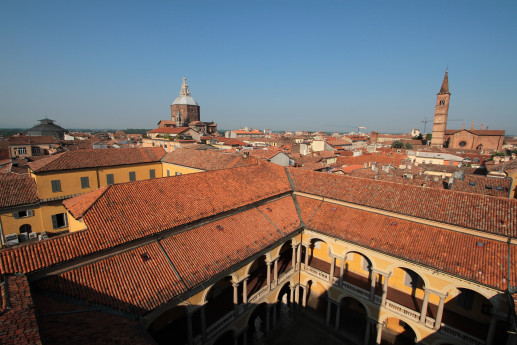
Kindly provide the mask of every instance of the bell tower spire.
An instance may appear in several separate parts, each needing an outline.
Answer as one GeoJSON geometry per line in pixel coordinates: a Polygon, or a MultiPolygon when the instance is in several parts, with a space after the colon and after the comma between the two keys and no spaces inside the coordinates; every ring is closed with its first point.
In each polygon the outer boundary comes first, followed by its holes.
{"type": "Polygon", "coordinates": [[[446,140],[445,135],[448,113],[450,97],[448,78],[448,69],[447,69],[443,80],[441,88],[437,96],[437,102],[436,102],[432,137],[431,142],[432,146],[437,147],[443,147],[446,140]]]}
{"type": "Polygon", "coordinates": [[[183,79],[182,88],[181,86],[180,96],[190,96],[190,91],[189,93],[188,85],[186,81],[186,77],[184,75],[183,79]]]}

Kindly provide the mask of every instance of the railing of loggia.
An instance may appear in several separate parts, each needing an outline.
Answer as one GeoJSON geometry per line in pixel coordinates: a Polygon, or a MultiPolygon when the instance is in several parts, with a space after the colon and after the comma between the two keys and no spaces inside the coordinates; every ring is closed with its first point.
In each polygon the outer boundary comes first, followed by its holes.
{"type": "Polygon", "coordinates": [[[420,313],[401,305],[392,301],[388,300],[386,302],[386,308],[391,310],[399,314],[403,315],[416,321],[419,321],[420,317],[420,313]]]}
{"type": "Polygon", "coordinates": [[[487,343],[486,342],[471,335],[452,327],[447,325],[442,325],[442,326],[439,331],[449,335],[455,337],[453,338],[459,339],[468,344],[477,345],[484,345],[487,343]]]}
{"type": "Polygon", "coordinates": [[[266,295],[269,290],[267,284],[264,286],[258,291],[254,294],[248,299],[248,303],[253,303],[255,302],[263,296],[266,295]]]}
{"type": "Polygon", "coordinates": [[[233,321],[234,317],[234,311],[231,311],[228,313],[209,327],[207,329],[207,337],[209,338],[223,328],[233,321]]]}
{"type": "Polygon", "coordinates": [[[361,288],[355,286],[349,283],[343,281],[342,283],[342,287],[346,290],[351,292],[362,297],[366,299],[369,299],[369,292],[361,288]]]}
{"type": "Polygon", "coordinates": [[[330,276],[329,275],[329,274],[319,270],[313,267],[309,266],[306,269],[307,271],[320,278],[326,280],[324,281],[329,281],[330,276]]]}

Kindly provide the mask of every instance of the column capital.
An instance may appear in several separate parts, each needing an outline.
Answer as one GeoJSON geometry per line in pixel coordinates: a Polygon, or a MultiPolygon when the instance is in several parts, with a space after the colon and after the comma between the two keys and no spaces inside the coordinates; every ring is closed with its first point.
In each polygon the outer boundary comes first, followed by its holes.
{"type": "Polygon", "coordinates": [[[441,298],[446,298],[448,295],[448,293],[445,293],[445,294],[436,290],[426,287],[424,287],[425,294],[426,293],[431,293],[441,298]]]}
{"type": "Polygon", "coordinates": [[[273,264],[273,260],[269,261],[265,260],[267,261],[265,261],[267,266],[271,266],[273,264]]]}
{"type": "Polygon", "coordinates": [[[232,285],[234,288],[238,288],[240,284],[240,282],[233,282],[232,280],[232,285]]]}
{"type": "Polygon", "coordinates": [[[277,261],[280,257],[280,255],[277,255],[277,256],[271,259],[270,261],[273,262],[277,261]]]}
{"type": "Polygon", "coordinates": [[[238,280],[237,283],[239,283],[243,282],[243,281],[248,279],[250,276],[251,275],[247,275],[243,277],[238,280]]]}
{"type": "Polygon", "coordinates": [[[392,272],[386,272],[379,269],[372,269],[372,273],[378,274],[384,277],[388,277],[389,278],[392,274],[392,272]]]}

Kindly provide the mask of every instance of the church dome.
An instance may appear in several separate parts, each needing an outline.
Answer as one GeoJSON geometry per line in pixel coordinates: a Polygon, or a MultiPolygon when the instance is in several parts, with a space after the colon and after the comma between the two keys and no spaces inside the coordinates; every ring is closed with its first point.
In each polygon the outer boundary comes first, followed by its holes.
{"type": "Polygon", "coordinates": [[[55,124],[53,120],[46,118],[38,121],[41,123],[37,125],[26,131],[26,135],[31,136],[53,136],[58,140],[64,138],[65,129],[55,124]]]}
{"type": "Polygon", "coordinates": [[[190,96],[190,94],[186,80],[186,77],[183,78],[183,83],[181,89],[179,97],[177,97],[174,101],[172,105],[191,105],[198,106],[198,105],[194,99],[190,96]]]}

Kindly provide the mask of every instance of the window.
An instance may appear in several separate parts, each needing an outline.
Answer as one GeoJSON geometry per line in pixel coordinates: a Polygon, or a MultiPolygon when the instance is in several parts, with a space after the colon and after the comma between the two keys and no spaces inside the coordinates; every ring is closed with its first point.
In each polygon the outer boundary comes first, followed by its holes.
{"type": "Polygon", "coordinates": [[[51,182],[52,192],[61,192],[61,185],[60,180],[52,180],[51,182]]]}
{"type": "Polygon", "coordinates": [[[370,267],[370,264],[363,256],[362,261],[362,267],[364,271],[369,271],[370,267]]]}
{"type": "Polygon", "coordinates": [[[155,169],[150,169],[149,171],[150,175],[150,178],[153,179],[155,178],[155,169]]]}
{"type": "Polygon", "coordinates": [[[52,215],[52,220],[53,228],[56,229],[62,228],[68,226],[66,213],[62,213],[58,214],[52,215]]]}
{"type": "Polygon", "coordinates": [[[470,181],[469,184],[471,186],[475,186],[478,184],[476,182],[470,181]]]}
{"type": "Polygon", "coordinates": [[[130,171],[129,174],[129,180],[132,181],[136,181],[136,172],[132,171],[130,171]]]}
{"type": "Polygon", "coordinates": [[[489,190],[493,190],[494,189],[493,186],[489,185],[486,185],[485,188],[489,190]]]}
{"type": "Polygon", "coordinates": [[[458,145],[461,147],[465,147],[467,145],[466,141],[462,141],[464,140],[460,141],[458,145]]]}
{"type": "Polygon", "coordinates": [[[497,186],[496,189],[497,190],[502,191],[505,189],[501,186],[497,186]]]}
{"type": "Polygon", "coordinates": [[[40,147],[32,147],[32,153],[35,154],[40,154],[41,152],[40,147]]]}
{"type": "Polygon", "coordinates": [[[445,100],[442,99],[441,101],[440,99],[440,103],[438,104],[443,105],[445,104],[445,100]]]}
{"type": "Polygon", "coordinates": [[[19,155],[22,154],[26,154],[27,152],[26,148],[24,147],[18,147],[20,148],[15,148],[15,154],[19,155]]]}
{"type": "Polygon", "coordinates": [[[170,176],[170,171],[171,170],[167,169],[167,176],[170,176]]]}
{"type": "Polygon", "coordinates": [[[31,225],[27,224],[22,224],[24,225],[20,226],[19,231],[20,234],[24,233],[28,234],[32,232],[31,227],[31,225]]]}
{"type": "Polygon", "coordinates": [[[81,188],[84,189],[88,188],[90,187],[89,182],[89,177],[85,176],[87,177],[82,177],[80,178],[81,184],[81,188]]]}
{"type": "Polygon", "coordinates": [[[114,175],[112,174],[107,174],[106,176],[107,184],[110,185],[114,184],[114,175]]]}
{"type": "Polygon", "coordinates": [[[418,286],[419,280],[419,275],[412,271],[405,271],[405,276],[404,285],[408,287],[415,288],[415,290],[418,286]]]}
{"type": "Polygon", "coordinates": [[[33,210],[25,210],[23,211],[15,212],[13,213],[13,217],[16,219],[30,217],[34,215],[34,214],[33,210]]]}
{"type": "Polygon", "coordinates": [[[180,172],[175,172],[175,175],[178,176],[182,175],[182,173],[180,172]]]}

